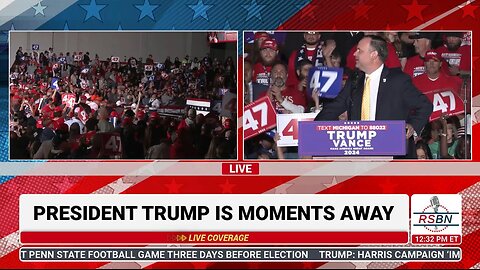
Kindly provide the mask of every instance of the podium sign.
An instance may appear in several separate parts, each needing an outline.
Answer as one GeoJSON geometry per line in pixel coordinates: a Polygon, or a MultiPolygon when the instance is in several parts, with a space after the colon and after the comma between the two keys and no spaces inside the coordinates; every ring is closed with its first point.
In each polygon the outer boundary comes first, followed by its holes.
{"type": "Polygon", "coordinates": [[[406,155],[406,129],[404,121],[315,121],[311,122],[299,121],[299,156],[385,156],[406,155]]]}

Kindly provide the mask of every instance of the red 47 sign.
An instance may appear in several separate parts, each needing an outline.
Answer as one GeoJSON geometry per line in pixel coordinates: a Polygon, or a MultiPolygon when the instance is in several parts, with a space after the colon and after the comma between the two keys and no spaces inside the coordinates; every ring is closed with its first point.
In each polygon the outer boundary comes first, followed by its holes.
{"type": "Polygon", "coordinates": [[[278,146],[284,147],[289,146],[298,146],[298,121],[312,121],[316,117],[317,113],[300,113],[296,114],[277,114],[277,130],[281,138],[277,142],[278,146]]]}
{"type": "Polygon", "coordinates": [[[76,98],[75,94],[69,93],[64,93],[62,96],[62,104],[64,104],[67,106],[65,107],[73,108],[75,104],[76,98]]]}
{"type": "Polygon", "coordinates": [[[443,89],[445,90],[440,90],[432,91],[425,94],[433,104],[433,111],[430,117],[430,121],[438,119],[443,115],[441,114],[448,115],[455,115],[460,114],[464,112],[464,107],[463,100],[457,95],[453,91],[443,89]]]}
{"type": "Polygon", "coordinates": [[[244,139],[248,139],[266,131],[275,127],[276,125],[276,113],[269,98],[266,96],[259,99],[254,102],[247,105],[244,109],[243,121],[244,139]]]}

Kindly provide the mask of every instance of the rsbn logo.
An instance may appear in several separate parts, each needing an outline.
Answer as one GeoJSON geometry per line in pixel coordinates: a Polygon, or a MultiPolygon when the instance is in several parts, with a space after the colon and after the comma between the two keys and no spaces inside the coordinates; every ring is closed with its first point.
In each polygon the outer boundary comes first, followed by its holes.
{"type": "Polygon", "coordinates": [[[416,220],[411,220],[414,222],[413,226],[422,226],[429,231],[434,232],[441,232],[450,227],[456,227],[460,226],[460,224],[453,222],[455,215],[459,215],[459,212],[451,212],[444,206],[440,202],[438,196],[432,196],[430,199],[430,205],[424,208],[422,212],[414,212],[413,215],[418,215],[416,220]]]}

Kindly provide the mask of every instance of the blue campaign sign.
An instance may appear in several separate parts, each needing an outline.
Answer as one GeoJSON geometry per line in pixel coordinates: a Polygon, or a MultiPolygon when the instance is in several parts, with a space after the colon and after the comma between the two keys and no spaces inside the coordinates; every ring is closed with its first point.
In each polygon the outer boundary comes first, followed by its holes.
{"type": "Polygon", "coordinates": [[[39,44],[32,44],[32,50],[34,51],[38,51],[39,49],[39,44]]]}
{"type": "Polygon", "coordinates": [[[60,79],[56,78],[52,78],[51,84],[51,88],[53,89],[57,89],[59,88],[58,85],[58,80],[60,79]]]}
{"type": "Polygon", "coordinates": [[[298,147],[300,156],[393,156],[406,154],[406,138],[405,121],[299,121],[298,147]]]}
{"type": "Polygon", "coordinates": [[[324,67],[312,67],[309,72],[307,80],[307,85],[308,95],[311,96],[313,90],[318,88],[318,93],[319,97],[332,99],[336,97],[340,92],[342,87],[343,73],[343,68],[338,68],[328,67],[322,66],[324,67]]]}

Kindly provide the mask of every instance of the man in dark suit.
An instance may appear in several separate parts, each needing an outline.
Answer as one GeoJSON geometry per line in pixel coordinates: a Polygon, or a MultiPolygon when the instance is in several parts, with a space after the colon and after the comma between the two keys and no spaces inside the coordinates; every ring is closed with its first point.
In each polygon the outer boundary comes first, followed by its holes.
{"type": "Polygon", "coordinates": [[[416,132],[419,136],[433,109],[432,103],[413,85],[409,76],[398,70],[389,69],[384,66],[384,62],[388,55],[386,40],[376,36],[365,36],[358,44],[355,54],[356,66],[361,72],[350,77],[344,88],[334,100],[325,103],[322,111],[316,116],[315,120],[338,120],[339,115],[347,111],[349,120],[362,120],[366,121],[381,120],[406,120],[406,137],[409,141],[407,158],[416,158],[414,141],[412,135],[416,132]]]}

